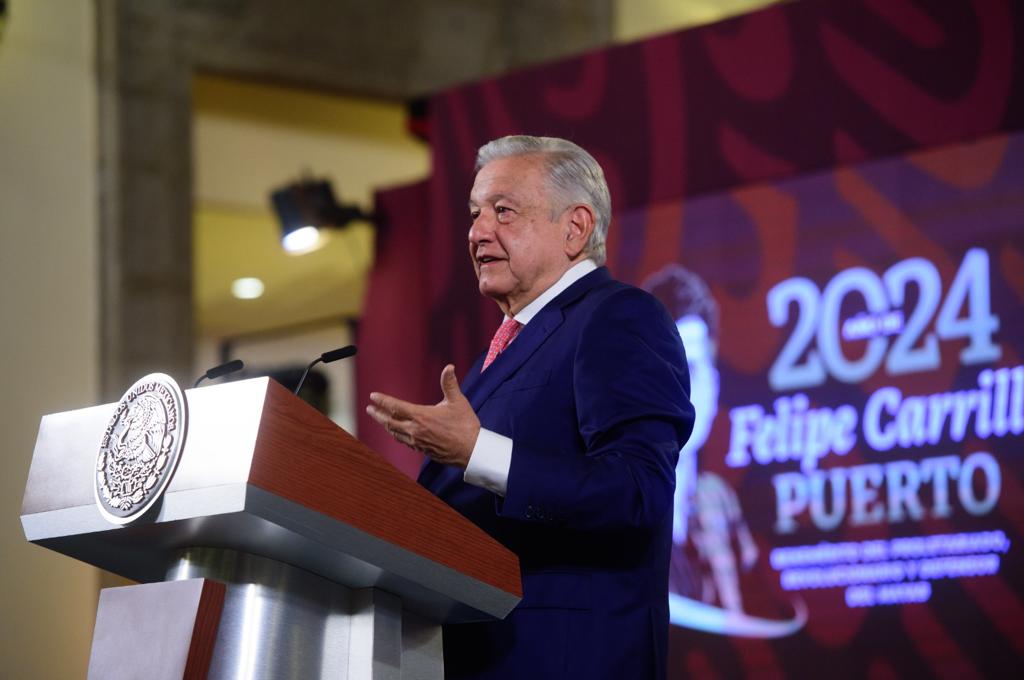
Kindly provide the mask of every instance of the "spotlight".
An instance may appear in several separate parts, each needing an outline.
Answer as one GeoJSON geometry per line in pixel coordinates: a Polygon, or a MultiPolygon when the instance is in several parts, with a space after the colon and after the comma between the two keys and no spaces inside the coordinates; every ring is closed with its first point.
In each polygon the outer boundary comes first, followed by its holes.
{"type": "Polygon", "coordinates": [[[314,226],[308,225],[286,233],[282,238],[282,245],[287,252],[296,254],[313,251],[320,245],[321,239],[319,229],[314,226]]]}
{"type": "Polygon", "coordinates": [[[362,211],[357,205],[340,205],[335,198],[331,185],[327,180],[304,179],[272,192],[271,201],[282,227],[282,245],[287,252],[297,254],[314,250],[321,242],[320,230],[326,228],[341,229],[354,220],[373,220],[373,216],[362,211]]]}

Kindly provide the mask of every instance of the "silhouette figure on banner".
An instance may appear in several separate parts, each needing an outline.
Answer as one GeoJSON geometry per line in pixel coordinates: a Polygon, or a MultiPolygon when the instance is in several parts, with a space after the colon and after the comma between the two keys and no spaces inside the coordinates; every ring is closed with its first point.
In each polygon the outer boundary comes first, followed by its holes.
{"type": "Polygon", "coordinates": [[[754,569],[760,552],[745,519],[738,494],[722,476],[698,466],[698,456],[708,439],[718,408],[720,378],[716,363],[720,311],[707,285],[698,275],[678,264],[669,265],[647,278],[642,286],[662,302],[673,318],[686,349],[691,382],[690,398],[696,413],[693,434],[681,450],[676,472],[673,532],[673,549],[670,570],[670,615],[672,624],[716,633],[758,637],[782,637],[801,629],[807,614],[801,602],[794,602],[792,608],[795,615],[782,620],[749,615],[744,608],[741,575],[754,569]]]}

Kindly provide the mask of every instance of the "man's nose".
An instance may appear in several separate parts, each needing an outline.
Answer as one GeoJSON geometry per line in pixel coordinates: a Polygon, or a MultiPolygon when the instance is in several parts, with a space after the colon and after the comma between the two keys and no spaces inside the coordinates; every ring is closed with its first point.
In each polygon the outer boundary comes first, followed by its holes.
{"type": "Polygon", "coordinates": [[[470,228],[468,237],[471,244],[478,244],[487,241],[493,240],[494,224],[494,218],[486,213],[480,213],[473,221],[470,228]]]}

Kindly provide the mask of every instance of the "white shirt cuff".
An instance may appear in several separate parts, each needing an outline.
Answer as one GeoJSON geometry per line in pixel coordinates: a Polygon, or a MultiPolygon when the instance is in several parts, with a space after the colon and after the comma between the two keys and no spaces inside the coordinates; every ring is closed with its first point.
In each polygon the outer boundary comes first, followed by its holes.
{"type": "Polygon", "coordinates": [[[469,484],[486,489],[502,497],[506,495],[507,485],[513,447],[513,439],[482,428],[481,429],[464,473],[464,481],[469,484]]]}

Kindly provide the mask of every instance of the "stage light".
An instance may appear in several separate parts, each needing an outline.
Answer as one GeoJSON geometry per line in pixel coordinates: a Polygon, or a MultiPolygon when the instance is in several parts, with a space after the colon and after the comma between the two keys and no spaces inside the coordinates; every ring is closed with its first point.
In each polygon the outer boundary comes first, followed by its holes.
{"type": "Polygon", "coordinates": [[[231,291],[233,296],[239,299],[255,299],[261,297],[265,290],[265,285],[259,278],[251,277],[244,277],[235,280],[231,286],[231,291]]]}
{"type": "Polygon", "coordinates": [[[314,250],[321,244],[322,240],[320,231],[316,226],[307,225],[285,234],[282,238],[282,245],[287,252],[293,254],[301,254],[314,250]]]}
{"type": "Polygon", "coordinates": [[[328,228],[339,229],[356,220],[373,220],[373,216],[365,213],[356,205],[340,205],[335,198],[331,185],[327,180],[304,179],[272,192],[271,201],[282,227],[282,245],[289,254],[299,254],[315,250],[324,240],[321,230],[328,228]]]}

